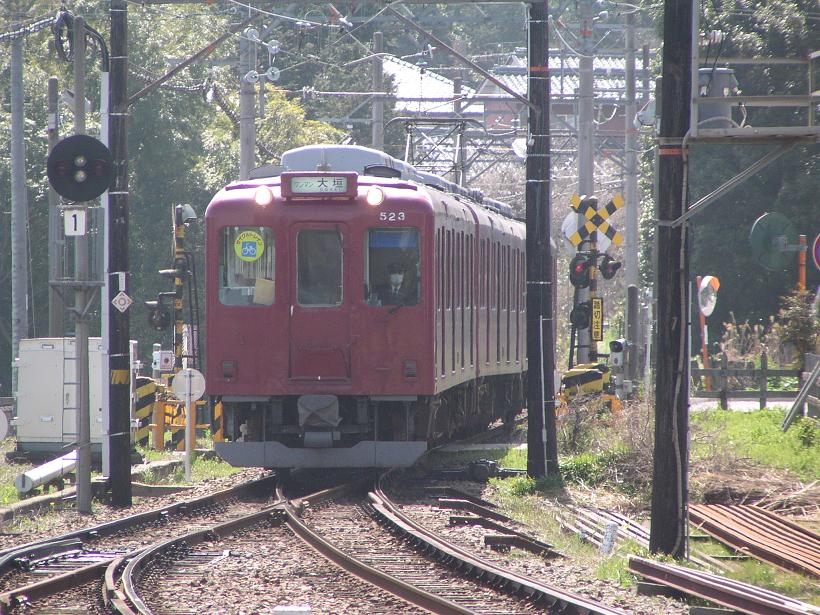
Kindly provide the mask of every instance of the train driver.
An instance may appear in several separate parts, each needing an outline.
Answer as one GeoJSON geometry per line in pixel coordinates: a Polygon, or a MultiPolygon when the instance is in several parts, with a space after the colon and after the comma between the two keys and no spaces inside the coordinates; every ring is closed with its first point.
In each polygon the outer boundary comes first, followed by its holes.
{"type": "Polygon", "coordinates": [[[414,290],[410,286],[406,277],[406,266],[400,263],[394,262],[389,264],[387,268],[388,278],[388,282],[376,286],[375,291],[381,305],[411,305],[416,303],[416,298],[414,290]]]}

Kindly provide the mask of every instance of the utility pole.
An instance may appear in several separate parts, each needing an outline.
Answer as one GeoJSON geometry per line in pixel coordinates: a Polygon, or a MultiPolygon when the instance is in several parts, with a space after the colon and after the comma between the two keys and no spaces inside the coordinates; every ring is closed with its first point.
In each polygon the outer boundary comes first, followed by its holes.
{"type": "Polygon", "coordinates": [[[372,67],[372,83],[374,95],[372,101],[372,123],[371,127],[372,133],[371,143],[373,148],[382,151],[384,150],[384,101],[383,97],[374,93],[383,91],[384,84],[383,73],[383,32],[374,32],[373,37],[373,51],[374,55],[372,67]]]}
{"type": "MultiPolygon", "coordinates": [[[[89,324],[87,314],[90,294],[88,237],[85,233],[75,238],[75,278],[76,282],[74,310],[75,326],[75,377],[77,394],[76,415],[77,461],[76,466],[77,508],[80,513],[91,514],[91,464],[88,339],[89,335],[89,324]]],[[[73,21],[73,40],[72,44],[74,89],[74,133],[79,135],[86,133],[85,112],[85,92],[86,30],[83,18],[75,17],[73,21]]]]}
{"type": "MultiPolygon", "coordinates": [[[[109,223],[104,214],[101,219],[102,232],[97,237],[97,246],[103,285],[100,294],[101,343],[100,383],[110,382],[110,312],[113,306],[109,300],[110,290],[109,263],[109,223]]],[[[110,150],[109,128],[110,80],[110,54],[102,53],[100,76],[100,141],[110,150]]],[[[102,466],[103,477],[110,477],[111,451],[109,414],[106,410],[102,417],[102,436],[101,440],[102,466]]],[[[110,408],[110,387],[103,386],[101,392],[101,408],[110,408]]],[[[102,212],[108,212],[110,204],[109,193],[105,191],[101,196],[102,212]]]]}
{"type": "MultiPolygon", "coordinates": [[[[578,169],[578,191],[579,195],[594,196],[594,127],[593,118],[594,84],[593,30],[592,0],[581,0],[579,7],[581,54],[579,58],[579,85],[577,101],[578,108],[577,115],[578,169]]],[[[577,331],[577,363],[587,363],[595,360],[597,353],[592,341],[590,328],[582,328],[577,331]]],[[[578,289],[578,303],[589,301],[592,289],[578,289]]],[[[578,228],[585,222],[583,216],[579,216],[578,228]]],[[[590,235],[590,240],[594,242],[595,232],[590,235]]],[[[578,247],[583,249],[583,243],[578,247]]]]}
{"type": "MultiPolygon", "coordinates": [[[[115,175],[109,195],[109,204],[107,212],[108,276],[109,302],[120,292],[128,292],[129,257],[128,252],[129,236],[127,137],[128,100],[127,81],[128,70],[127,39],[127,0],[110,0],[110,52],[109,137],[115,175]]],[[[111,501],[114,506],[127,507],[132,505],[132,491],[130,471],[130,326],[129,311],[108,310],[109,356],[109,390],[108,423],[109,428],[111,501]]]]}
{"type": "Polygon", "coordinates": [[[528,379],[527,394],[528,422],[528,447],[527,470],[529,476],[540,477],[558,474],[558,460],[555,416],[553,306],[553,257],[550,240],[550,118],[549,98],[550,94],[549,68],[548,13],[546,2],[531,2],[529,6],[529,120],[529,133],[526,166],[526,281],[528,379]]]}
{"type": "Polygon", "coordinates": [[[625,38],[625,105],[624,118],[625,140],[624,165],[625,166],[624,197],[626,213],[624,259],[625,280],[627,288],[626,307],[626,321],[625,334],[629,343],[625,351],[626,363],[624,371],[624,379],[635,380],[637,351],[638,281],[639,202],[637,186],[637,160],[638,134],[634,123],[637,110],[636,105],[636,92],[634,22],[635,13],[630,10],[625,16],[626,25],[625,38]]]}
{"type": "MultiPolygon", "coordinates": [[[[28,308],[28,255],[26,171],[25,164],[26,159],[24,126],[23,51],[24,37],[18,37],[11,41],[11,189],[11,258],[12,282],[12,366],[18,354],[20,340],[27,337],[29,329],[28,308]]],[[[12,368],[12,390],[16,395],[17,383],[17,370],[12,368]]]]}
{"type": "Polygon", "coordinates": [[[240,142],[240,160],[239,179],[248,179],[251,170],[255,167],[255,95],[254,85],[249,79],[248,75],[256,66],[256,43],[249,40],[246,28],[239,37],[240,95],[240,118],[239,122],[240,142]]]}
{"type": "MultiPolygon", "coordinates": [[[[60,222],[59,197],[54,189],[49,184],[48,197],[49,224],[48,228],[49,264],[49,337],[64,337],[64,318],[65,304],[58,282],[63,276],[63,252],[65,242],[60,222]]],[[[58,82],[57,77],[50,77],[48,81],[48,109],[47,130],[48,148],[49,154],[59,140],[59,105],[58,82]]]]}
{"type": "Polygon", "coordinates": [[[664,17],[662,84],[658,146],[657,261],[655,270],[657,278],[657,332],[655,410],[655,436],[651,509],[650,551],[664,553],[679,558],[685,556],[687,548],[688,452],[688,325],[689,307],[688,252],[685,224],[671,226],[685,211],[683,139],[690,127],[690,110],[692,102],[691,73],[691,53],[693,41],[693,1],[665,0],[664,17]]]}
{"type": "MultiPolygon", "coordinates": [[[[465,137],[466,126],[463,121],[458,127],[457,138],[455,153],[456,157],[454,167],[455,183],[462,186],[466,186],[467,182],[466,148],[465,137]]],[[[454,113],[457,117],[461,117],[462,107],[462,78],[458,76],[453,79],[454,113]]]]}

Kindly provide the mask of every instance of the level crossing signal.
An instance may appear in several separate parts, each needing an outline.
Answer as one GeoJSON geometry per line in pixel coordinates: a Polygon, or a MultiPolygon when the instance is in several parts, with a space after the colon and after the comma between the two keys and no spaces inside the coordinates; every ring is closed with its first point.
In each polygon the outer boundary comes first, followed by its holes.
{"type": "Polygon", "coordinates": [[[603,233],[615,246],[621,246],[624,240],[623,234],[609,223],[608,218],[624,206],[624,198],[617,194],[602,208],[598,210],[598,199],[593,196],[581,196],[574,194],[571,199],[571,206],[576,213],[583,216],[585,220],[577,231],[568,236],[568,240],[575,247],[579,246],[582,242],[588,239],[593,232],[603,233]]]}
{"type": "Polygon", "coordinates": [[[100,141],[87,135],[78,134],[65,138],[54,147],[47,158],[47,175],[50,184],[57,194],[71,201],[80,202],[93,200],[109,189],[113,176],[113,158],[108,148],[100,141]]]}
{"type": "Polygon", "coordinates": [[[611,280],[622,266],[621,262],[617,261],[611,255],[589,252],[579,252],[570,260],[569,273],[570,283],[575,287],[581,289],[589,287],[591,283],[591,269],[596,268],[600,270],[602,277],[606,280],[611,280]],[[601,264],[597,264],[598,257],[602,258],[601,264]]]}
{"type": "Polygon", "coordinates": [[[590,269],[593,263],[592,263],[588,253],[584,252],[578,252],[572,259],[570,263],[570,268],[569,275],[571,284],[577,288],[586,288],[590,285],[591,281],[590,269]]]}

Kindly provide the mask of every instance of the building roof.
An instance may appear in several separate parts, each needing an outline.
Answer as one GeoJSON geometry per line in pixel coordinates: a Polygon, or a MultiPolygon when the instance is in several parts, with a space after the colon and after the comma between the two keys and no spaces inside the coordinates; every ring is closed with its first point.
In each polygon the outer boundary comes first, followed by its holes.
{"type": "MultiPolygon", "coordinates": [[[[625,59],[621,57],[604,56],[593,58],[593,85],[596,98],[615,101],[623,99],[625,87],[625,59]]],[[[559,50],[551,50],[549,59],[551,98],[575,98],[579,84],[579,77],[578,73],[580,60],[577,56],[571,55],[561,56],[559,50]]],[[[491,71],[498,80],[518,94],[526,97],[528,76],[525,62],[521,59],[513,56],[507,65],[497,66],[491,71]]],[[[487,79],[478,88],[478,94],[503,94],[502,90],[487,79]]],[[[642,70],[636,61],[636,71],[642,70]]]]}
{"type": "MultiPolygon", "coordinates": [[[[395,94],[398,99],[396,103],[396,110],[409,115],[420,116],[434,116],[454,113],[454,106],[452,102],[437,100],[452,97],[454,90],[454,82],[440,74],[427,70],[423,67],[412,64],[394,56],[385,55],[383,59],[383,71],[392,77],[395,88],[395,94]],[[409,98],[429,98],[434,100],[428,101],[415,101],[401,100],[409,98]]],[[[463,95],[468,97],[475,94],[475,89],[462,85],[463,95]]],[[[483,108],[471,103],[470,112],[483,112],[483,108]]]]}

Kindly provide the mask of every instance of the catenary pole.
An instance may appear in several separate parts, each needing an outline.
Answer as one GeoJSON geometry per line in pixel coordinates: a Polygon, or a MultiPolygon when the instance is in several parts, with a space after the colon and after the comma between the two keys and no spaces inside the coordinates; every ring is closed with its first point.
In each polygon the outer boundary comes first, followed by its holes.
{"type": "Polygon", "coordinates": [[[625,353],[625,360],[624,378],[632,381],[636,375],[637,345],[637,324],[639,225],[639,199],[637,187],[637,163],[638,131],[634,124],[637,108],[636,100],[635,47],[634,27],[635,15],[631,10],[625,16],[625,103],[624,126],[625,133],[624,170],[625,232],[624,261],[625,279],[627,291],[626,302],[626,337],[629,343],[625,353]]]}
{"type": "MultiPolygon", "coordinates": [[[[76,413],[77,462],[76,466],[77,500],[77,509],[80,513],[91,514],[91,462],[89,373],[89,320],[87,314],[90,293],[89,278],[89,255],[88,234],[76,236],[74,244],[76,286],[74,299],[75,341],[75,377],[77,394],[76,413]]],[[[75,17],[73,21],[73,40],[72,44],[74,93],[74,133],[80,135],[86,133],[85,108],[86,53],[86,31],[83,17],[75,17]]]]}
{"type": "MultiPolygon", "coordinates": [[[[59,197],[54,189],[49,185],[48,189],[49,235],[49,337],[62,337],[64,333],[64,317],[65,305],[58,282],[63,276],[63,252],[65,242],[60,222],[59,197]]],[[[52,150],[59,140],[59,109],[58,78],[51,76],[48,81],[48,111],[47,128],[48,152],[52,150]]]]}
{"type": "Polygon", "coordinates": [[[245,29],[239,39],[240,89],[239,87],[240,105],[239,132],[240,136],[240,154],[239,179],[247,179],[254,166],[255,156],[255,92],[254,85],[247,77],[251,70],[255,70],[256,64],[256,43],[247,39],[245,29]]]}
{"type": "Polygon", "coordinates": [[[534,477],[558,474],[557,440],[555,423],[554,354],[552,295],[554,291],[552,262],[553,258],[550,241],[550,166],[549,104],[550,88],[548,62],[548,15],[546,2],[535,2],[529,5],[529,134],[526,167],[526,281],[528,381],[527,390],[528,428],[527,442],[528,446],[527,473],[534,477]]]}
{"type": "MultiPolygon", "coordinates": [[[[373,148],[382,151],[384,150],[384,98],[378,94],[374,94],[372,101],[372,111],[371,142],[373,148]]],[[[382,56],[383,48],[383,32],[374,32],[373,37],[373,46],[372,83],[374,92],[379,92],[383,91],[384,85],[383,60],[382,56]]]]}
{"type": "MultiPolygon", "coordinates": [[[[594,196],[594,125],[593,121],[594,79],[593,37],[594,33],[592,12],[593,0],[581,0],[578,7],[580,27],[579,36],[581,43],[581,55],[579,59],[579,85],[577,102],[578,108],[577,114],[578,172],[578,191],[579,195],[594,196]]],[[[591,331],[589,327],[577,330],[577,363],[585,363],[595,361],[597,356],[596,345],[591,338],[591,331]]],[[[579,303],[588,301],[594,289],[579,289],[577,294],[579,303]]],[[[586,219],[580,214],[577,219],[579,229],[586,219]]],[[[594,241],[594,232],[589,240],[594,241]]],[[[578,249],[586,247],[581,244],[578,249]]]]}
{"type": "Polygon", "coordinates": [[[657,326],[656,337],[655,436],[651,506],[650,550],[678,557],[685,557],[688,489],[688,374],[689,350],[687,341],[689,296],[686,224],[674,227],[670,224],[683,214],[686,207],[683,139],[689,129],[691,100],[691,60],[693,0],[665,0],[660,117],[660,128],[658,136],[657,247],[656,268],[657,326]]]}
{"type": "MultiPolygon", "coordinates": [[[[12,362],[18,354],[20,340],[27,337],[29,328],[28,309],[28,255],[26,171],[25,164],[26,154],[25,150],[23,72],[23,53],[24,37],[18,37],[11,42],[11,186],[11,247],[12,289],[12,362]]],[[[17,370],[12,368],[12,390],[17,391],[17,370]]]]}
{"type": "MultiPolygon", "coordinates": [[[[121,291],[127,293],[129,265],[128,244],[128,228],[129,222],[127,144],[128,106],[127,78],[128,70],[127,41],[127,0],[111,0],[110,13],[110,62],[109,129],[108,134],[114,166],[114,178],[109,195],[109,205],[107,213],[109,302],[121,291]]],[[[132,506],[132,490],[130,472],[130,313],[112,309],[109,313],[109,365],[110,371],[108,417],[110,450],[110,480],[112,504],[119,507],[132,506]]]]}

